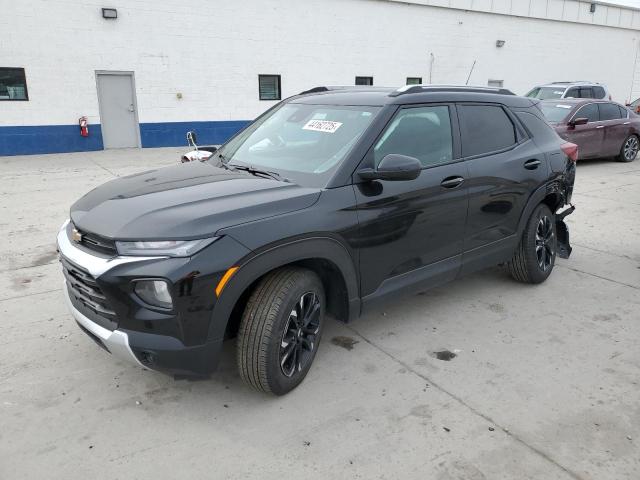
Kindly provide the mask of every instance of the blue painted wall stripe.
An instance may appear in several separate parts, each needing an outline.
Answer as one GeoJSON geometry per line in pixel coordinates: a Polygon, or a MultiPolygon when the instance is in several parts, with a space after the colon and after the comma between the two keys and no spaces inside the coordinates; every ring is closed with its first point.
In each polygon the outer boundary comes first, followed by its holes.
{"type": "Polygon", "coordinates": [[[191,130],[196,132],[198,143],[202,145],[213,144],[221,144],[250,122],[247,121],[197,121],[193,122],[174,122],[152,123],[141,123],[140,127],[142,147],[162,147],[187,145],[186,140],[186,133],[191,130]]]}
{"type": "MultiPolygon", "coordinates": [[[[89,137],[80,136],[78,125],[13,126],[0,127],[0,156],[74,152],[103,150],[103,142],[100,124],[90,124],[89,129],[89,137]]],[[[221,144],[249,123],[249,121],[198,121],[196,122],[178,122],[144,123],[140,124],[141,143],[143,148],[177,146],[186,146],[186,132],[193,129],[197,134],[199,144],[221,144]]]]}
{"type": "Polygon", "coordinates": [[[89,137],[82,137],[78,125],[18,126],[0,127],[0,155],[17,155],[72,152],[103,150],[101,128],[100,124],[89,124],[89,137]]]}

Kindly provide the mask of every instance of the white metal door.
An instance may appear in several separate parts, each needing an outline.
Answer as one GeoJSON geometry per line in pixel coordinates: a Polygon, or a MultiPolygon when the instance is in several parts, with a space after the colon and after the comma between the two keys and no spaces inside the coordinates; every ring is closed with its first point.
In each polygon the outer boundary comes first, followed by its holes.
{"type": "Polygon", "coordinates": [[[104,149],[139,147],[139,129],[137,117],[133,76],[133,72],[96,72],[97,84],[104,149]]]}

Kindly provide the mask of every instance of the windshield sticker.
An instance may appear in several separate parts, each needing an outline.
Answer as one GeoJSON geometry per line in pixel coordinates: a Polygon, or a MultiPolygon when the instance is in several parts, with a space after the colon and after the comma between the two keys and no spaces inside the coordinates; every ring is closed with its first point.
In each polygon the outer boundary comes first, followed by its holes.
{"type": "Polygon", "coordinates": [[[570,105],[565,105],[559,104],[555,106],[558,108],[570,109],[573,107],[570,105]]]}
{"type": "Polygon", "coordinates": [[[316,131],[328,133],[335,133],[342,124],[341,122],[337,122],[325,120],[310,120],[304,125],[303,129],[306,130],[316,131]]]}

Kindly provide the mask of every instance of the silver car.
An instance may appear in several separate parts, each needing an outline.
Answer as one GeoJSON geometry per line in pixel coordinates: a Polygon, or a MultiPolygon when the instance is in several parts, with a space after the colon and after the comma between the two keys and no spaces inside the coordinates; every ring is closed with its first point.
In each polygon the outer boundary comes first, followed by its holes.
{"type": "Polygon", "coordinates": [[[542,100],[573,98],[585,98],[604,99],[611,100],[611,96],[606,86],[598,83],[582,81],[574,81],[572,82],[555,82],[535,87],[526,94],[525,97],[536,98],[542,100]]]}

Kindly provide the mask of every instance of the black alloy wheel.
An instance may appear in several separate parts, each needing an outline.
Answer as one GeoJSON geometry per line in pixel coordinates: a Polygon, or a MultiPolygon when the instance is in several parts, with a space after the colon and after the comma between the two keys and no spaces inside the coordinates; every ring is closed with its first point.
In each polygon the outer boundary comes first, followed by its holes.
{"type": "Polygon", "coordinates": [[[545,272],[551,268],[551,264],[555,254],[555,243],[553,221],[549,216],[545,215],[540,218],[537,226],[535,240],[536,255],[539,268],[544,272],[545,272]]]}
{"type": "Polygon", "coordinates": [[[320,327],[320,319],[321,305],[317,294],[313,292],[307,292],[301,296],[290,313],[283,334],[280,347],[280,367],[283,374],[289,378],[306,367],[313,358],[316,340],[320,327]]]}

